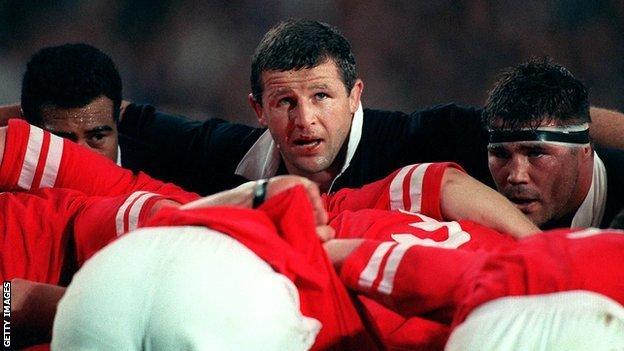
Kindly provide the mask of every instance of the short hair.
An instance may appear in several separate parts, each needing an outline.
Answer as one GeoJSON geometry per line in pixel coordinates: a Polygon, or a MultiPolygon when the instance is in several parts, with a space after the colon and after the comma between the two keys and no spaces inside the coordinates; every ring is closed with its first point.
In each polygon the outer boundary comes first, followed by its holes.
{"type": "Polygon", "coordinates": [[[281,22],[269,30],[259,44],[252,58],[251,75],[251,86],[253,97],[257,102],[262,103],[262,94],[263,88],[261,80],[262,72],[271,70],[284,71],[315,67],[325,62],[329,59],[336,63],[348,94],[354,86],[357,77],[355,60],[348,40],[334,27],[328,24],[316,21],[290,19],[281,22]]]}
{"type": "Polygon", "coordinates": [[[624,229],[624,208],[621,209],[621,210],[614,218],[611,222],[609,227],[615,229],[624,229]]]}
{"type": "Polygon", "coordinates": [[[562,125],[577,123],[591,122],[589,111],[589,102],[587,90],[582,82],[577,79],[565,68],[553,62],[548,58],[533,58],[527,62],[504,70],[500,75],[493,88],[489,93],[484,111],[482,115],[482,122],[485,127],[491,128],[494,122],[502,122],[499,128],[504,129],[517,129],[523,127],[536,128],[545,123],[557,122],[562,125]]]}
{"type": "Polygon", "coordinates": [[[39,125],[43,123],[42,109],[48,106],[64,108],[84,107],[98,97],[103,95],[113,101],[114,112],[113,117],[116,123],[118,119],[122,95],[122,84],[120,75],[111,58],[95,47],[82,43],[77,43],[43,48],[33,55],[28,63],[22,81],[21,104],[24,116],[29,123],[39,125]]]}

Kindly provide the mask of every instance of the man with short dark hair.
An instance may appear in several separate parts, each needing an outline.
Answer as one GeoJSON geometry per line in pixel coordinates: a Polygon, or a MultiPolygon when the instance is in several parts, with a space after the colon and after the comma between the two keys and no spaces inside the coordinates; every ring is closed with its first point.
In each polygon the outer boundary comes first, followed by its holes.
{"type": "MultiPolygon", "coordinates": [[[[260,179],[279,174],[292,173],[308,177],[318,183],[323,192],[332,192],[345,187],[358,187],[382,178],[394,170],[408,164],[435,161],[455,161],[478,180],[493,186],[487,163],[487,132],[481,127],[481,109],[477,107],[464,107],[453,104],[441,105],[409,114],[361,108],[360,99],[364,84],[357,77],[353,56],[349,43],[334,27],[321,22],[304,20],[287,20],[280,23],[267,32],[257,49],[252,62],[250,103],[264,129],[234,124],[215,119],[201,123],[159,113],[152,107],[132,104],[127,107],[120,123],[120,131],[157,149],[160,177],[201,193],[216,191],[215,186],[223,178],[235,173],[250,179],[260,179]]],[[[610,143],[612,138],[607,137],[596,142],[610,143]]],[[[616,120],[619,115],[608,114],[608,118],[616,120]]],[[[604,129],[603,122],[596,130],[596,134],[604,129]]],[[[605,110],[591,110],[604,115],[605,110]]],[[[145,158],[137,163],[149,161],[145,158]]]]}
{"type": "Polygon", "coordinates": [[[33,55],[27,65],[22,84],[21,105],[24,117],[30,123],[78,143],[119,163],[120,159],[118,148],[117,122],[119,117],[122,94],[122,85],[120,76],[112,60],[105,54],[96,48],[87,44],[77,43],[44,48],[33,55]]]}
{"type": "Polygon", "coordinates": [[[593,149],[588,130],[591,122],[587,89],[567,69],[547,59],[533,59],[528,62],[508,69],[503,72],[488,97],[483,116],[484,125],[489,131],[488,159],[491,172],[499,191],[509,199],[535,223],[542,228],[573,227],[606,227],[624,204],[624,153],[618,150],[593,149]]]}

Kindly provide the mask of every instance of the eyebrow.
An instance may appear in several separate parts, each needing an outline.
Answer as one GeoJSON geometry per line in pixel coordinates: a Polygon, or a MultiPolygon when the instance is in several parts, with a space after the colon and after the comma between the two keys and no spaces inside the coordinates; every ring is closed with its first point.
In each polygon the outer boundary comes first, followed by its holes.
{"type": "Polygon", "coordinates": [[[112,132],[113,130],[113,128],[107,125],[101,125],[88,130],[84,133],[91,134],[101,132],[112,132]]]}
{"type": "Polygon", "coordinates": [[[319,84],[314,84],[309,87],[312,89],[328,89],[329,87],[330,86],[324,83],[317,83],[319,84]]]}
{"type": "Polygon", "coordinates": [[[283,95],[291,92],[292,90],[291,88],[285,87],[281,87],[273,91],[271,91],[268,95],[268,97],[269,99],[274,98],[277,96],[283,95]]]}
{"type": "Polygon", "coordinates": [[[71,132],[59,131],[52,129],[48,129],[49,132],[62,138],[67,139],[74,141],[77,140],[77,136],[75,133],[71,132]]]}

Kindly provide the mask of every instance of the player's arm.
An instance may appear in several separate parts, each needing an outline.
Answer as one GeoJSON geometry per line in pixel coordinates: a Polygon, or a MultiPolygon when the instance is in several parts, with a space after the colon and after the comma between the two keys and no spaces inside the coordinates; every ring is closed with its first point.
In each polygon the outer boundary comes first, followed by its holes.
{"type": "Polygon", "coordinates": [[[8,120],[12,118],[23,118],[20,104],[6,104],[8,105],[4,105],[0,106],[0,126],[5,126],[8,124],[8,120]]]}
{"type": "Polygon", "coordinates": [[[149,170],[157,166],[157,174],[166,180],[181,184],[185,184],[196,189],[206,189],[201,183],[212,177],[228,184],[227,178],[234,173],[237,165],[245,154],[264,130],[245,125],[232,123],[218,118],[211,118],[201,122],[181,116],[168,114],[155,110],[153,106],[130,104],[125,107],[123,115],[118,127],[120,133],[138,141],[152,149],[157,157],[146,159],[139,159],[133,160],[138,168],[149,170]],[[197,177],[197,174],[203,174],[206,178],[197,177]],[[182,168],[186,172],[179,172],[182,168]]]}
{"type": "Polygon", "coordinates": [[[324,243],[324,248],[340,274],[341,281],[350,289],[372,298],[405,317],[437,312],[441,322],[449,322],[462,294],[461,287],[463,276],[477,267],[481,259],[477,253],[465,250],[454,250],[397,243],[358,239],[335,239],[324,243]]]}
{"type": "Polygon", "coordinates": [[[42,343],[49,342],[51,338],[52,327],[58,303],[65,292],[66,288],[54,285],[16,278],[11,281],[11,287],[12,329],[14,332],[12,341],[14,347],[19,348],[42,343]]]}
{"type": "Polygon", "coordinates": [[[624,135],[624,115],[622,112],[596,107],[590,107],[590,114],[592,122],[589,129],[592,140],[601,147],[610,148],[624,149],[624,138],[621,137],[624,135]]]}
{"type": "Polygon", "coordinates": [[[493,229],[519,237],[539,232],[538,228],[533,224],[503,196],[469,176],[455,163],[425,163],[406,166],[394,172],[387,177],[358,189],[345,189],[324,197],[330,215],[346,210],[356,211],[360,209],[371,208],[394,210],[403,210],[422,214],[440,220],[456,220],[465,219],[480,223],[493,229]]]}
{"type": "Polygon", "coordinates": [[[0,127],[0,166],[2,163],[4,152],[6,136],[6,132],[7,128],[5,127],[0,127]]]}
{"type": "Polygon", "coordinates": [[[532,223],[529,219],[501,194],[479,182],[465,173],[453,168],[447,168],[442,181],[440,200],[440,210],[443,218],[453,220],[468,219],[504,233],[509,234],[517,238],[528,236],[540,232],[539,228],[532,223]]]}
{"type": "Polygon", "coordinates": [[[78,190],[88,195],[111,196],[126,194],[139,190],[143,190],[165,195],[179,202],[184,203],[199,198],[196,194],[187,192],[175,185],[156,180],[143,173],[134,174],[130,171],[119,167],[113,162],[70,141],[61,138],[34,126],[30,125],[23,121],[13,119],[9,122],[9,126],[5,131],[3,146],[5,150],[0,167],[0,190],[27,190],[51,187],[66,188],[78,190]]]}
{"type": "Polygon", "coordinates": [[[192,209],[219,206],[231,206],[247,208],[253,208],[255,197],[257,207],[262,202],[271,198],[278,194],[296,186],[302,186],[304,189],[313,209],[315,222],[317,226],[317,235],[324,241],[334,237],[335,232],[331,227],[327,226],[328,217],[321,198],[318,185],[306,178],[291,175],[273,177],[267,180],[251,181],[233,189],[215,194],[192,202],[182,206],[181,209],[192,209]]]}
{"type": "MultiPolygon", "coordinates": [[[[148,220],[162,208],[180,206],[175,202],[154,194],[144,193],[136,194],[113,198],[87,198],[76,214],[73,225],[74,230],[75,254],[79,267],[87,259],[117,237],[135,229],[144,221],[148,220]]],[[[57,306],[65,291],[65,287],[18,278],[11,280],[13,323],[16,345],[26,346],[50,341],[53,322],[57,306]]]]}

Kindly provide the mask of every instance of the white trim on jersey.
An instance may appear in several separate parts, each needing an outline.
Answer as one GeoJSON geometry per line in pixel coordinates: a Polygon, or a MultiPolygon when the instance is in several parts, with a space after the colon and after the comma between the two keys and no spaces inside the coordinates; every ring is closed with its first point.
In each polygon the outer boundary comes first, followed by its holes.
{"type": "Polygon", "coordinates": [[[384,242],[377,247],[368,261],[367,265],[361,273],[358,281],[358,285],[364,288],[371,288],[374,282],[377,277],[380,270],[383,259],[391,248],[397,245],[396,243],[392,242],[384,242]]]}
{"type": "Polygon", "coordinates": [[[54,187],[58,174],[62,157],[63,149],[63,139],[39,128],[31,126],[29,126],[29,134],[28,141],[17,185],[20,189],[29,190],[33,189],[33,183],[37,176],[37,170],[42,161],[44,165],[40,181],[37,188],[47,188],[54,187]],[[44,150],[43,146],[46,138],[46,134],[49,139],[48,147],[44,150]]]}
{"type": "Polygon", "coordinates": [[[158,195],[152,193],[148,193],[140,196],[132,205],[129,211],[128,226],[128,232],[135,230],[139,227],[138,226],[139,217],[144,205],[147,200],[158,195]]]}
{"type": "Polygon", "coordinates": [[[40,183],[40,187],[43,188],[54,187],[59,170],[62,156],[63,152],[63,147],[64,143],[62,138],[55,135],[50,134],[50,141],[48,150],[44,169],[42,178],[40,183]]]}
{"type": "Polygon", "coordinates": [[[414,165],[403,167],[396,175],[393,179],[389,188],[390,208],[392,210],[406,210],[412,212],[420,212],[422,208],[423,182],[426,173],[431,163],[424,163],[422,164],[414,165]],[[410,204],[410,208],[405,208],[407,198],[406,200],[404,197],[404,189],[409,188],[410,204]],[[413,170],[410,178],[406,177],[411,170],[413,170]]]}
{"type": "Polygon", "coordinates": [[[129,195],[122,205],[119,208],[116,215],[116,235],[120,236],[128,232],[137,228],[139,217],[145,203],[148,199],[158,195],[142,191],[138,191],[129,195]],[[125,218],[126,213],[128,216],[128,224],[126,227],[125,218]]]}
{"type": "Polygon", "coordinates": [[[18,187],[25,190],[30,190],[34,179],[40,156],[44,134],[42,129],[29,127],[29,136],[24,161],[21,170],[18,182],[18,187]]]}
{"type": "Polygon", "coordinates": [[[393,292],[393,285],[397,270],[407,250],[416,244],[409,244],[399,243],[390,254],[388,259],[384,268],[383,277],[377,288],[378,292],[389,295],[393,292]]]}

